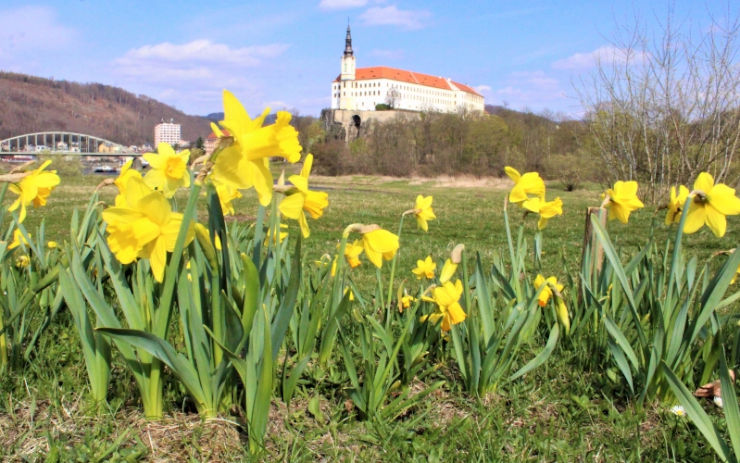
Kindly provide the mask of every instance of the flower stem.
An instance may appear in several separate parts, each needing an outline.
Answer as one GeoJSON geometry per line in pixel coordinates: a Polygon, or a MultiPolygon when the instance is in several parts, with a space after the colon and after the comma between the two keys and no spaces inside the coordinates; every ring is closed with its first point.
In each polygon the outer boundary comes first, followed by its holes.
{"type": "Polygon", "coordinates": [[[388,316],[391,309],[392,301],[393,284],[394,280],[396,265],[399,253],[401,249],[400,242],[402,232],[403,224],[406,213],[403,213],[401,217],[399,224],[398,234],[399,244],[399,248],[395,254],[392,260],[391,265],[391,271],[389,280],[388,293],[386,301],[388,302],[386,321],[391,317],[388,316]]]}

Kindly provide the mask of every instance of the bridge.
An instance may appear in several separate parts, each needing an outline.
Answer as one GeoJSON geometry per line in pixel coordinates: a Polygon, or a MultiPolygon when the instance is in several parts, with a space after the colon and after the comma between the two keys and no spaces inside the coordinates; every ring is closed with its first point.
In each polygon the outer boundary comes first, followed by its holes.
{"type": "Polygon", "coordinates": [[[138,152],[115,142],[91,135],[65,131],[46,131],[20,135],[0,140],[0,156],[24,156],[42,154],[55,154],[91,156],[140,156],[138,152]]]}

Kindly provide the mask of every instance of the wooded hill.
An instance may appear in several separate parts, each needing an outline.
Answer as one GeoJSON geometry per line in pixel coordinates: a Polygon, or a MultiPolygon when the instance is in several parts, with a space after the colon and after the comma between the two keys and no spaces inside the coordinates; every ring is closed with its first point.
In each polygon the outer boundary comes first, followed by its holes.
{"type": "Polygon", "coordinates": [[[17,73],[0,72],[0,139],[21,134],[44,131],[72,131],[96,136],[126,145],[152,143],[154,126],[162,120],[171,120],[182,125],[182,139],[194,142],[199,136],[204,138],[210,133],[209,120],[204,117],[187,115],[176,109],[143,95],[137,96],[120,88],[95,83],[85,84],[41,78],[17,73]]]}

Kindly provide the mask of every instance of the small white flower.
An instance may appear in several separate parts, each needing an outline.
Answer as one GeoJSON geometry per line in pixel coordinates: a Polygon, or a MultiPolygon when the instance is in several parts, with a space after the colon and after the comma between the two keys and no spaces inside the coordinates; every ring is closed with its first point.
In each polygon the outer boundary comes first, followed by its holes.
{"type": "Polygon", "coordinates": [[[721,396],[715,396],[713,400],[714,404],[719,407],[722,408],[723,408],[723,401],[721,396]]]}
{"type": "Polygon", "coordinates": [[[686,416],[686,412],[683,406],[679,405],[675,405],[669,410],[675,415],[681,417],[686,416]]]}

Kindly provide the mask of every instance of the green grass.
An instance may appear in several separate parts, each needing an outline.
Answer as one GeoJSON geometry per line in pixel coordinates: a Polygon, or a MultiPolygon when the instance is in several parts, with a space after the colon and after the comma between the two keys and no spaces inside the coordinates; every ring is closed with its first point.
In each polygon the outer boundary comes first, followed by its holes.
{"type": "MultiPolygon", "coordinates": [[[[265,452],[258,459],[269,461],[685,461],[714,461],[713,453],[686,420],[674,416],[654,403],[638,410],[620,394],[620,385],[612,382],[581,344],[560,345],[545,366],[483,398],[472,398],[453,380],[401,417],[391,422],[360,421],[348,398],[339,362],[331,363],[324,382],[304,377],[290,408],[274,397],[265,452]]],[[[8,461],[235,461],[243,459],[246,439],[238,416],[202,423],[182,390],[173,382],[168,387],[166,420],[152,424],[144,420],[132,380],[120,357],[115,355],[109,407],[98,411],[86,395],[86,374],[78,340],[68,313],[64,310],[44,334],[30,362],[18,366],[0,379],[0,459],[8,461]]],[[[417,229],[412,215],[405,220],[396,280],[405,280],[408,287],[417,286],[411,268],[428,254],[442,262],[458,242],[490,263],[494,254],[506,252],[502,210],[506,187],[443,186],[428,180],[420,185],[407,180],[357,176],[339,178],[312,178],[312,188],[324,188],[330,194],[330,206],[319,221],[309,220],[312,233],[304,248],[307,263],[335,250],[343,229],[350,223],[376,223],[395,233],[402,212],[413,207],[416,194],[433,195],[437,220],[430,222],[428,234],[417,229]]],[[[595,187],[570,193],[551,186],[547,198],[562,197],[565,215],[551,220],[544,234],[544,273],[563,278],[579,265],[586,207],[600,204],[600,190],[595,187]]],[[[32,232],[41,219],[45,221],[47,240],[65,241],[73,208],[83,209],[102,176],[62,177],[62,184],[52,195],[46,207],[30,211],[26,225],[32,232]]],[[[650,207],[634,213],[628,226],[611,222],[608,230],[625,256],[634,253],[653,231],[660,243],[675,230],[662,225],[663,211],[650,207]]],[[[718,240],[707,229],[685,237],[688,252],[704,256],[736,246],[740,236],[738,216],[728,218],[728,235],[718,240]]],[[[250,221],[256,216],[255,196],[250,193],[236,203],[237,220],[250,221]]],[[[367,260],[352,275],[362,288],[373,285],[375,271],[367,260]]],[[[454,378],[455,368],[451,361],[440,365],[428,383],[441,378],[454,378]]],[[[524,235],[531,242],[537,219],[527,216],[524,235]]],[[[515,234],[523,216],[515,206],[509,210],[515,234]]],[[[116,190],[107,186],[100,200],[111,203],[116,190]]],[[[298,227],[290,223],[290,236],[297,237],[298,227]]]]}

